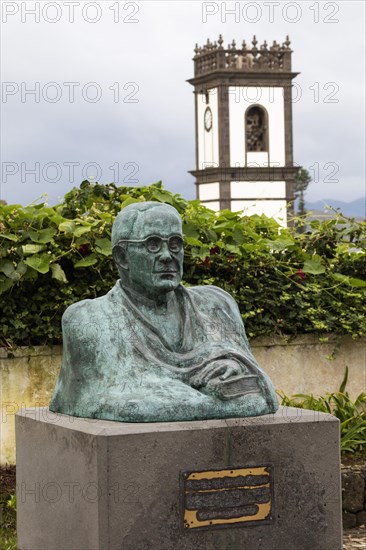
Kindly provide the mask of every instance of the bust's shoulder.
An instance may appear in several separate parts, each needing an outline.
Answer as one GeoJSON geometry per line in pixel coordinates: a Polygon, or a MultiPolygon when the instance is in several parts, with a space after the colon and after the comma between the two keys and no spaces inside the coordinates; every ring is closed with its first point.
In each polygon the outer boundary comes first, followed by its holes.
{"type": "Polygon", "coordinates": [[[232,309],[233,306],[238,307],[233,297],[229,293],[222,289],[216,286],[212,285],[203,285],[201,286],[190,287],[186,288],[191,297],[197,301],[210,302],[210,305],[218,305],[222,307],[225,304],[232,309]]]}
{"type": "Polygon", "coordinates": [[[83,320],[87,321],[93,318],[101,315],[104,310],[108,308],[110,303],[110,295],[116,290],[113,287],[107,294],[100,297],[89,299],[85,299],[74,303],[69,306],[65,311],[62,317],[63,323],[78,322],[83,320]]]}

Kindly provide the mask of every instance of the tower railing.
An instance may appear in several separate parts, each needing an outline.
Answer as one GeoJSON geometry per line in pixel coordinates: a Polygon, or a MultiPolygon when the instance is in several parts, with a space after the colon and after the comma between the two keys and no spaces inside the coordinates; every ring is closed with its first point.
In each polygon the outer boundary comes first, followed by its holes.
{"type": "Polygon", "coordinates": [[[195,77],[215,71],[226,71],[259,72],[291,72],[291,51],[289,36],[287,36],[284,43],[278,44],[275,40],[270,48],[265,40],[261,46],[257,47],[258,43],[254,35],[251,48],[243,41],[241,48],[237,48],[234,40],[224,49],[222,35],[220,35],[218,41],[212,42],[208,39],[206,44],[200,48],[196,43],[194,60],[195,70],[195,77]]]}

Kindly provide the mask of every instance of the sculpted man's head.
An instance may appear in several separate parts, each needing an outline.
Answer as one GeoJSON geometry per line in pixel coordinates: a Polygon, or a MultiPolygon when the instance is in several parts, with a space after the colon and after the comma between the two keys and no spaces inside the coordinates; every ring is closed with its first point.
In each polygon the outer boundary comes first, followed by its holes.
{"type": "Polygon", "coordinates": [[[184,256],[182,226],[181,218],[176,209],[169,205],[156,202],[139,202],[127,206],[116,217],[112,230],[112,238],[113,256],[119,272],[122,284],[152,299],[165,294],[177,288],[183,275],[183,260],[184,256]]]}

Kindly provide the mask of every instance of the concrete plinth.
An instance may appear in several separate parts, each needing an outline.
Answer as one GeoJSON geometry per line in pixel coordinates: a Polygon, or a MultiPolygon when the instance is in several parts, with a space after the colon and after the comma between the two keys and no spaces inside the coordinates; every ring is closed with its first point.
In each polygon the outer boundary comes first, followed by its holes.
{"type": "Polygon", "coordinates": [[[17,414],[17,482],[18,550],[230,550],[342,550],[339,433],[339,422],[332,416],[311,411],[281,407],[277,414],[254,418],[170,423],[130,424],[107,421],[80,419],[52,413],[46,408],[25,409],[17,414]]]}

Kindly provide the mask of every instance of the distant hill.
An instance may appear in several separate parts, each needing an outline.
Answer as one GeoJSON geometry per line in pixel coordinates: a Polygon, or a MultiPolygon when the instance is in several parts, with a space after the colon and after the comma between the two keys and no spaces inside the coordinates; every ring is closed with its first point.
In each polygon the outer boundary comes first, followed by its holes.
{"type": "Polygon", "coordinates": [[[358,199],[351,202],[347,202],[339,201],[332,199],[325,199],[315,202],[306,202],[305,207],[307,211],[317,211],[324,212],[327,205],[335,209],[339,208],[342,213],[347,216],[365,219],[366,217],[366,197],[358,199]]]}

